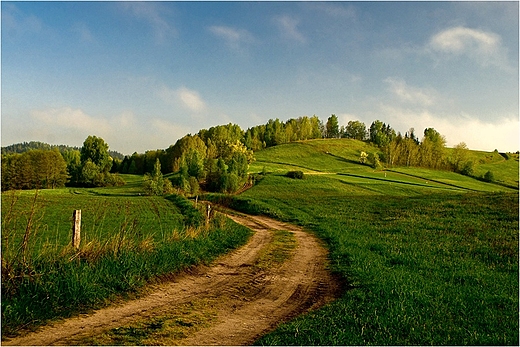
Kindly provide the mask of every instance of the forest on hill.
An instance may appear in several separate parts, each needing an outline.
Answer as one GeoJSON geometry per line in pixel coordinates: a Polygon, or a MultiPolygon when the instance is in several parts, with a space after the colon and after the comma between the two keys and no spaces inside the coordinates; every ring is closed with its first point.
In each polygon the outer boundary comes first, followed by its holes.
{"type": "MultiPolygon", "coordinates": [[[[220,125],[201,130],[196,134],[187,134],[166,149],[151,150],[126,156],[110,150],[104,140],[95,136],[89,136],[81,148],[51,145],[39,142],[29,142],[2,147],[2,190],[45,188],[56,188],[66,186],[109,186],[125,184],[117,173],[144,175],[149,194],[171,193],[174,185],[179,191],[189,195],[197,194],[201,189],[207,191],[233,193],[252,184],[253,179],[248,172],[249,165],[254,161],[254,152],[270,147],[292,142],[324,138],[343,138],[354,139],[371,143],[378,149],[368,154],[362,150],[359,154],[360,163],[379,169],[402,166],[449,170],[475,178],[475,162],[470,155],[470,150],[463,141],[448,152],[445,137],[433,128],[426,128],[420,140],[413,127],[403,134],[394,130],[389,124],[376,120],[368,127],[362,122],[354,120],[340,126],[337,115],[332,114],[325,123],[316,116],[290,119],[285,122],[271,119],[265,124],[252,127],[244,131],[236,124],[220,125]],[[162,177],[167,174],[177,174],[168,179],[162,177]]],[[[494,173],[490,171],[478,178],[489,182],[494,180],[494,173]]],[[[500,153],[506,160],[517,154],[500,153]]]]}

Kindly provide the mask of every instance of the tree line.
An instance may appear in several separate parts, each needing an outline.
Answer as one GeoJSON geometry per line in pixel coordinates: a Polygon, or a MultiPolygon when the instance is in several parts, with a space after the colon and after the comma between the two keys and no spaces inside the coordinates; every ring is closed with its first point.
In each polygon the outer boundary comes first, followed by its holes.
{"type": "Polygon", "coordinates": [[[60,188],[66,185],[88,187],[121,185],[125,182],[117,175],[109,173],[114,160],[109,153],[108,146],[103,139],[95,136],[89,136],[84,142],[80,149],[66,146],[52,146],[37,142],[25,143],[20,146],[13,145],[3,150],[2,157],[1,190],[22,189],[35,189],[60,188]],[[20,153],[15,152],[25,147],[25,151],[20,153]]]}
{"type": "Polygon", "coordinates": [[[285,122],[272,118],[265,124],[252,127],[244,131],[236,124],[221,125],[201,130],[196,134],[187,134],[166,149],[152,150],[123,157],[120,153],[110,151],[104,140],[90,135],[79,149],[65,146],[52,146],[36,142],[20,144],[2,148],[2,190],[13,189],[55,188],[66,186],[104,186],[125,184],[117,173],[145,175],[145,187],[150,194],[158,194],[172,191],[172,185],[187,194],[197,194],[199,190],[233,193],[251,184],[253,179],[248,175],[249,164],[254,161],[254,151],[290,142],[322,138],[346,138],[369,142],[379,148],[376,152],[360,154],[360,161],[376,168],[400,166],[411,166],[451,170],[471,176],[474,164],[468,158],[468,147],[463,143],[458,144],[447,156],[445,137],[433,128],[426,128],[420,140],[412,127],[403,135],[384,122],[376,119],[368,128],[362,121],[352,120],[341,126],[336,115],[332,114],[324,124],[316,115],[289,119],[285,122]],[[25,152],[15,153],[22,147],[31,149],[25,152]],[[165,174],[175,174],[166,179],[165,174]]]}

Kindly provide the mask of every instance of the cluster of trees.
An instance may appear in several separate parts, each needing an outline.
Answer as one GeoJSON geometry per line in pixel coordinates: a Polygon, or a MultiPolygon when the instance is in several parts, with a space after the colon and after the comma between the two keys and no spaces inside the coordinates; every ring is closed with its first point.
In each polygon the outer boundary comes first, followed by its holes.
{"type": "Polygon", "coordinates": [[[403,137],[399,132],[396,136],[394,132],[385,145],[379,147],[383,148],[386,164],[390,166],[410,166],[423,167],[437,169],[445,169],[449,168],[445,149],[446,139],[439,132],[432,128],[428,128],[424,130],[424,135],[421,142],[416,136],[412,127],[403,137]]]}
{"type": "Polygon", "coordinates": [[[1,172],[1,190],[20,189],[39,189],[63,187],[67,181],[68,177],[67,170],[67,165],[63,157],[57,149],[49,150],[36,149],[27,152],[2,155],[1,172]]]}
{"type": "Polygon", "coordinates": [[[65,146],[52,146],[36,142],[26,143],[4,149],[2,156],[2,190],[19,189],[34,189],[57,188],[63,187],[68,183],[73,186],[106,186],[121,185],[125,182],[118,176],[110,173],[113,160],[108,151],[108,146],[103,139],[95,136],[88,136],[80,150],[65,146]],[[26,148],[26,152],[16,153],[22,148],[26,148]]]}
{"type": "Polygon", "coordinates": [[[179,173],[173,180],[175,185],[186,193],[194,195],[198,193],[200,189],[216,192],[234,192],[250,182],[248,172],[249,164],[254,160],[253,151],[244,144],[245,138],[245,132],[237,125],[232,123],[200,130],[196,135],[188,134],[165,150],[148,151],[143,154],[135,153],[131,156],[125,157],[121,162],[116,164],[115,172],[138,174],[153,173],[150,175],[158,177],[159,170],[161,174],[179,173]]]}
{"type": "Polygon", "coordinates": [[[278,145],[289,142],[319,138],[323,138],[324,128],[323,122],[315,115],[311,117],[305,116],[294,119],[290,119],[285,122],[283,122],[278,119],[270,119],[265,125],[261,125],[250,128],[245,132],[243,144],[250,150],[257,151],[264,148],[278,145]]]}
{"type": "MultiPolygon", "coordinates": [[[[19,153],[24,153],[30,150],[34,150],[38,149],[43,150],[52,150],[56,149],[62,154],[74,150],[80,151],[82,149],[79,147],[64,145],[53,145],[37,141],[32,141],[28,142],[25,142],[14,144],[7,146],[1,148],[1,155],[19,153]]],[[[108,152],[110,157],[121,160],[125,157],[122,153],[108,149],[110,150],[108,152]]]]}
{"type": "Polygon", "coordinates": [[[273,146],[291,142],[304,140],[324,138],[348,138],[360,140],[366,140],[368,135],[365,124],[359,121],[349,121],[347,125],[340,126],[338,118],[334,113],[327,120],[325,124],[315,114],[311,117],[305,116],[283,122],[278,119],[270,119],[265,125],[261,125],[250,128],[245,132],[243,142],[247,148],[256,151],[273,146]]]}
{"type": "Polygon", "coordinates": [[[161,165],[159,159],[156,159],[156,164],[155,162],[154,168],[151,174],[149,173],[145,173],[144,178],[144,189],[148,195],[157,195],[170,194],[174,192],[172,184],[170,180],[163,177],[161,170],[161,165]]]}

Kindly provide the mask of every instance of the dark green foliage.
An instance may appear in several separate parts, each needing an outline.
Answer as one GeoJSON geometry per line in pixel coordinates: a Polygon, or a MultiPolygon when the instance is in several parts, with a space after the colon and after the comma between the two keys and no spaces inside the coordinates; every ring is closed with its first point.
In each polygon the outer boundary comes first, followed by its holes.
{"type": "Polygon", "coordinates": [[[511,155],[508,153],[498,153],[506,160],[507,160],[511,159],[511,155]]]}
{"type": "Polygon", "coordinates": [[[183,217],[184,222],[186,225],[190,225],[195,227],[199,227],[204,223],[205,219],[204,215],[200,211],[194,207],[190,201],[184,197],[176,194],[166,196],[166,199],[174,203],[174,204],[179,210],[183,217]]]}
{"type": "Polygon", "coordinates": [[[67,181],[68,177],[67,172],[67,164],[62,156],[57,149],[53,150],[32,150],[19,154],[2,155],[2,191],[13,189],[51,189],[63,187],[67,181]]]}
{"type": "Polygon", "coordinates": [[[483,179],[486,182],[491,182],[495,181],[494,175],[492,171],[488,171],[484,174],[483,179]]]}
{"type": "Polygon", "coordinates": [[[301,171],[291,171],[287,172],[286,176],[290,178],[297,179],[304,179],[304,173],[301,171]]]}
{"type": "Polygon", "coordinates": [[[80,154],[80,159],[83,166],[88,161],[97,166],[99,172],[109,172],[112,164],[112,162],[108,153],[108,146],[103,139],[95,136],[88,136],[85,140],[81,149],[80,154]]]}
{"type": "Polygon", "coordinates": [[[333,114],[327,119],[326,126],[326,137],[329,138],[338,138],[340,134],[339,129],[339,124],[337,116],[333,114]]]}
{"type": "Polygon", "coordinates": [[[376,145],[376,146],[383,147],[387,146],[395,137],[396,135],[395,131],[388,125],[378,120],[377,120],[372,123],[370,127],[369,132],[370,141],[376,145]]]}
{"type": "Polygon", "coordinates": [[[156,195],[171,194],[172,190],[170,187],[171,184],[168,179],[164,179],[161,170],[161,165],[159,160],[157,157],[156,162],[153,170],[151,174],[147,173],[144,176],[144,189],[148,195],[156,195]]]}
{"type": "Polygon", "coordinates": [[[100,187],[124,185],[124,181],[110,173],[113,161],[109,154],[108,145],[103,139],[95,136],[88,136],[84,142],[80,152],[80,167],[76,167],[76,159],[71,163],[71,167],[79,172],[79,185],[89,187],[100,187]]]}
{"type": "Polygon", "coordinates": [[[359,140],[365,140],[367,136],[367,132],[365,124],[359,121],[349,121],[344,131],[344,132],[343,136],[347,138],[359,140]]]}
{"type": "Polygon", "coordinates": [[[466,176],[473,176],[474,174],[474,162],[472,161],[468,161],[464,163],[460,172],[462,174],[466,176]]]}

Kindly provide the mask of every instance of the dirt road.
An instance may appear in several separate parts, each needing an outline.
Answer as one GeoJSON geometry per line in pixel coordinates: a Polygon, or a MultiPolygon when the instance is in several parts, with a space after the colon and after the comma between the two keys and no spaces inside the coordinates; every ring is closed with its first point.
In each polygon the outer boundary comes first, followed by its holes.
{"type": "Polygon", "coordinates": [[[334,299],[340,289],[325,267],[327,260],[326,252],[317,239],[299,228],[264,217],[252,216],[229,216],[234,220],[252,229],[254,234],[246,245],[220,258],[210,267],[200,266],[178,276],[169,282],[154,286],[147,296],[43,327],[37,332],[2,342],[3,345],[61,345],[94,344],[109,345],[124,341],[134,344],[175,345],[248,345],[280,323],[309,310],[314,309],[334,299]],[[263,268],[257,266],[259,258],[267,247],[273,243],[274,230],[286,230],[294,235],[296,246],[291,256],[282,265],[263,268]],[[123,340],[133,336],[138,340],[123,340]]]}

